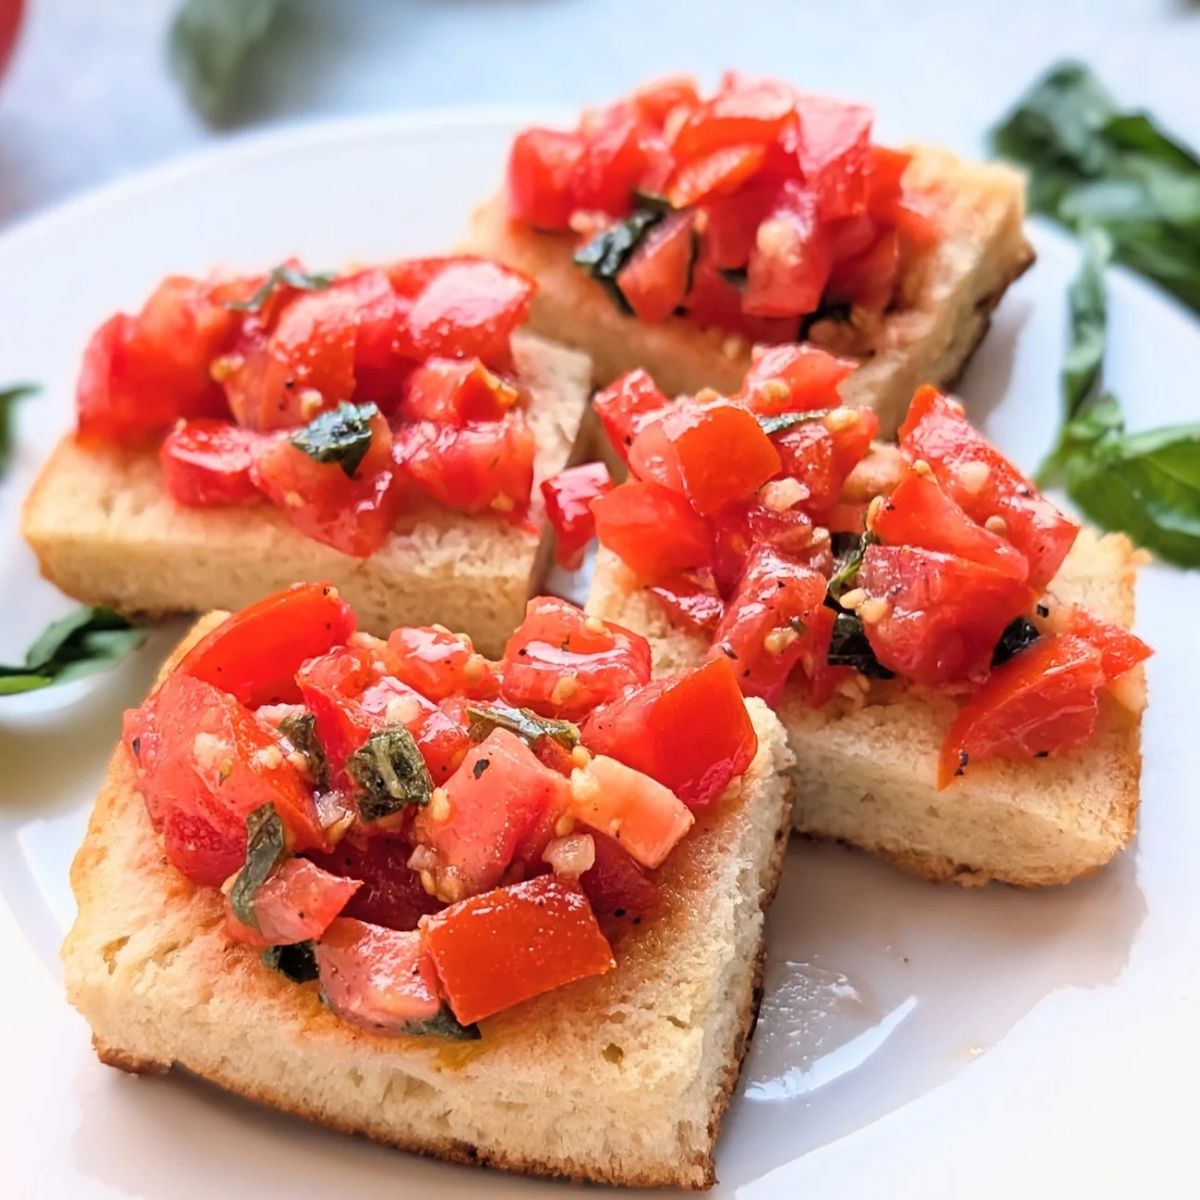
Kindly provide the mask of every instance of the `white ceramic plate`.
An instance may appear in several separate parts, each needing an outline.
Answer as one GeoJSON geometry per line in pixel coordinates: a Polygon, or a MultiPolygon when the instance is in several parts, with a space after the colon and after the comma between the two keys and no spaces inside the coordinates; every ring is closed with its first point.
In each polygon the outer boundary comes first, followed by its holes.
{"type": "MultiPolygon", "coordinates": [[[[1191,1148],[1196,1066],[1200,1065],[1200,804],[1200,740],[1190,705],[1200,676],[1199,579],[1156,566],[1143,573],[1138,629],[1160,651],[1151,663],[1142,831],[1137,846],[1096,878],[1047,894],[932,888],[843,849],[794,844],[771,923],[765,1007],[717,1157],[722,1195],[947,1196],[1147,1193],[1153,1173],[1163,1171],[1168,1195],[1196,1194],[1191,1148]]],[[[125,707],[139,700],[176,629],[160,631],[135,659],[97,681],[0,701],[0,1118],[2,1194],[187,1200],[222,1196],[355,1197],[549,1194],[555,1186],[421,1161],[268,1114],[187,1079],[135,1080],[97,1064],[84,1024],[64,1002],[56,949],[74,911],[66,874],[125,707]]],[[[87,333],[115,308],[136,306],[162,274],[225,263],[264,267],[296,252],[315,268],[449,247],[471,208],[497,183],[509,133],[532,114],[445,115],[322,126],[234,143],[83,198],[0,237],[0,279],[6,299],[0,329],[0,382],[34,379],[46,389],[20,409],[18,457],[0,492],[0,660],[11,662],[46,621],[71,607],[38,574],[17,532],[19,503],[55,439],[71,425],[72,382],[87,333]]],[[[1038,228],[1039,264],[1006,298],[961,390],[983,427],[1019,463],[1031,469],[1052,440],[1064,330],[1064,289],[1076,259],[1070,242],[1038,228]]],[[[1136,426],[1196,417],[1200,335],[1194,322],[1140,283],[1114,276],[1109,378],[1136,426]]]]}

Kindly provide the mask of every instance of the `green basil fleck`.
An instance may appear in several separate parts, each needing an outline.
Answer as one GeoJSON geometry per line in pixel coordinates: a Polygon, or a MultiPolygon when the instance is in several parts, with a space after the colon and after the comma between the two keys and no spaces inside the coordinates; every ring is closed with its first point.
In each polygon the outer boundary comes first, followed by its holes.
{"type": "Polygon", "coordinates": [[[337,278],[336,273],[309,273],[285,264],[273,268],[259,287],[249,298],[243,301],[225,301],[224,306],[232,311],[254,313],[260,312],[275,289],[281,286],[287,286],[298,290],[319,291],[328,288],[337,278]]]}
{"type": "Polygon", "coordinates": [[[254,909],[254,901],[259,890],[288,855],[284,826],[272,804],[268,802],[251,812],[246,818],[247,844],[245,863],[235,879],[229,897],[234,914],[244,924],[254,929],[259,929],[258,919],[254,909]]]}
{"type": "Polygon", "coordinates": [[[570,750],[580,743],[579,728],[572,723],[564,720],[544,718],[529,710],[497,703],[486,706],[468,706],[467,712],[470,719],[469,736],[476,742],[481,741],[497,728],[502,728],[520,737],[533,747],[541,737],[548,737],[570,750]]]}
{"type": "Polygon", "coordinates": [[[395,814],[410,805],[425,806],[429,802],[433,787],[432,780],[420,750],[409,731],[402,726],[372,733],[366,744],[350,756],[346,763],[346,771],[356,786],[356,802],[360,818],[368,824],[395,814]]]}
{"type": "Polygon", "coordinates": [[[591,276],[603,285],[618,308],[628,314],[633,312],[616,282],[618,275],[639,247],[650,230],[664,218],[666,212],[662,208],[643,207],[599,233],[574,255],[575,264],[587,270],[591,276]]]}
{"type": "Polygon", "coordinates": [[[379,409],[372,403],[355,405],[348,402],[343,402],[334,409],[323,412],[290,437],[291,444],[317,462],[338,464],[347,477],[352,477],[368,451],[372,438],[371,419],[379,414],[379,409]]]}
{"type": "Polygon", "coordinates": [[[803,424],[821,421],[833,410],[829,409],[818,409],[796,412],[792,412],[773,415],[757,415],[757,420],[763,432],[770,436],[789,430],[803,424]]]}
{"type": "Polygon", "coordinates": [[[9,464],[12,450],[12,437],[13,411],[17,402],[40,391],[39,385],[30,384],[18,384],[0,390],[0,477],[4,474],[9,464]]]}
{"type": "Polygon", "coordinates": [[[866,547],[878,543],[878,538],[870,532],[863,534],[847,549],[840,554],[835,562],[835,570],[829,581],[828,592],[834,601],[840,601],[843,594],[855,585],[866,547]]]}
{"type": "Polygon", "coordinates": [[[991,663],[992,668],[1001,666],[1034,644],[1041,637],[1037,627],[1025,617],[1017,617],[1005,628],[993,652],[991,663]]]}
{"type": "Polygon", "coordinates": [[[310,712],[306,710],[300,712],[290,713],[282,718],[279,724],[279,730],[297,752],[303,756],[308,766],[309,773],[315,785],[319,787],[325,784],[328,778],[327,761],[322,747],[317,737],[315,716],[310,712]]]}
{"type": "Polygon", "coordinates": [[[310,982],[316,980],[319,974],[312,940],[305,940],[294,944],[276,945],[268,947],[262,951],[260,958],[264,966],[281,974],[293,982],[298,983],[310,982]]]}
{"type": "Polygon", "coordinates": [[[0,695],[20,693],[74,680],[108,669],[144,641],[146,632],[133,627],[128,620],[113,610],[102,606],[83,608],[51,624],[27,650],[24,663],[20,665],[0,665],[0,695]]]}
{"type": "Polygon", "coordinates": [[[836,616],[827,657],[829,665],[851,667],[868,677],[883,679],[894,678],[894,673],[879,663],[865,634],[861,621],[855,613],[840,611],[836,616]]]}
{"type": "Polygon", "coordinates": [[[412,1036],[432,1036],[455,1040],[480,1040],[481,1033],[477,1024],[462,1025],[444,1004],[438,1013],[424,1021],[407,1023],[398,1031],[412,1036]]]}

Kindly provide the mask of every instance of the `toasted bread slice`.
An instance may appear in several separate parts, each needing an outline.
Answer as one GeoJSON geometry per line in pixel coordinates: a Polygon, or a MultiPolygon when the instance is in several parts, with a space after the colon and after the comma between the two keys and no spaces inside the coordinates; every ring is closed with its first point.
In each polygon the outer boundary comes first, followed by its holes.
{"type": "MultiPolygon", "coordinates": [[[[532,528],[493,515],[465,516],[433,504],[406,514],[378,552],[364,560],[345,555],[301,533],[274,507],[187,509],[174,503],[165,490],[157,452],[82,447],[70,436],[58,445],[25,503],[23,527],[45,577],[83,602],[106,604],[125,612],[153,615],[218,607],[236,608],[298,580],[331,581],[354,608],[363,628],[383,635],[398,626],[442,622],[471,634],[480,652],[498,656],[538,579],[547,549],[547,538],[532,528]]],[[[536,435],[535,485],[566,465],[579,439],[590,388],[590,364],[585,355],[522,333],[513,339],[517,368],[531,395],[526,415],[536,435]]]]}
{"type": "MultiPolygon", "coordinates": [[[[797,760],[795,828],[802,833],[850,842],[929,879],[974,885],[996,880],[1026,886],[1066,883],[1107,863],[1134,836],[1139,799],[1141,708],[1144,704],[1144,674],[1139,666],[1118,684],[1123,703],[1105,694],[1096,738],[1087,746],[1042,760],[981,762],[943,792],[936,791],[936,767],[941,742],[957,708],[952,699],[932,691],[874,681],[865,701],[856,704],[838,697],[816,712],[796,693],[788,692],[778,710],[797,760]]],[[[1124,535],[1100,535],[1084,529],[1045,597],[1050,608],[1078,603],[1127,628],[1133,622],[1136,555],[1124,535]]],[[[657,670],[673,670],[696,662],[708,648],[703,637],[673,628],[662,608],[610,551],[600,550],[588,611],[642,632],[651,639],[657,670]]]]}
{"type": "MultiPolygon", "coordinates": [[[[846,404],[869,405],[879,414],[882,436],[890,435],[901,421],[916,387],[926,382],[948,387],[958,376],[988,327],[990,314],[1009,285],[1031,264],[1034,254],[1023,233],[1024,187],[1022,175],[1007,166],[965,163],[946,150],[915,145],[905,184],[931,194],[944,216],[942,236],[930,252],[910,264],[896,308],[877,319],[856,316],[850,323],[817,322],[808,335],[814,343],[863,363],[840,387],[846,404]]],[[[703,329],[681,316],[650,326],[620,312],[599,284],[571,262],[577,240],[573,234],[544,233],[509,221],[502,194],[478,209],[460,250],[493,258],[535,277],[539,285],[531,316],[531,328],[547,337],[585,349],[593,357],[596,383],[601,386],[634,367],[647,368],[667,395],[692,394],[706,386],[727,394],[738,388],[750,364],[750,345],[716,328],[703,329]]]]}
{"type": "MultiPolygon", "coordinates": [[[[261,965],[257,953],[227,938],[220,892],[196,888],[166,862],[135,785],[134,767],[124,748],[118,746],[70,876],[80,912],[62,950],[69,998],[90,1022],[100,1059],[130,1072],[161,1072],[177,1065],[252,1099],[335,1128],[449,1160],[633,1186],[707,1187],[714,1182],[713,1149],[755,1018],[763,953],[764,909],[773,896],[785,848],[791,802],[790,757],[778,719],[758,701],[748,703],[760,744],[747,775],[699,817],[693,829],[656,875],[664,898],[658,910],[615,941],[616,970],[525,1002],[484,1023],[477,1043],[374,1035],[353,1029],[320,1004],[316,984],[295,985],[261,965]]],[[[202,618],[177,652],[176,658],[225,616],[219,612],[202,618]]]]}

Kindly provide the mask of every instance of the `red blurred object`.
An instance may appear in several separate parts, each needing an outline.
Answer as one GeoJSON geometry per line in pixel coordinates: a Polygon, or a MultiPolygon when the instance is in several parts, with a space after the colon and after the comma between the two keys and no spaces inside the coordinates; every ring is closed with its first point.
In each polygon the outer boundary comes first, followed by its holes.
{"type": "Polygon", "coordinates": [[[16,43],[17,37],[22,20],[23,0],[0,0],[0,78],[4,73],[16,43]]]}

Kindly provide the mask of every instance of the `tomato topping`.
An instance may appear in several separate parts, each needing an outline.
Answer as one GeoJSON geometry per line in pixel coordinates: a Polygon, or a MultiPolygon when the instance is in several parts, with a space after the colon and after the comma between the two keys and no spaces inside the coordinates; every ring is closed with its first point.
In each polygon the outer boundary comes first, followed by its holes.
{"type": "Polygon", "coordinates": [[[180,424],[166,436],[159,451],[165,485],[173,500],[180,504],[191,507],[246,504],[261,501],[263,497],[252,480],[251,469],[256,454],[263,445],[262,436],[223,420],[199,418],[180,424]]]}
{"type": "Polygon", "coordinates": [[[662,678],[640,688],[631,688],[621,696],[594,710],[582,727],[583,742],[592,752],[616,759],[662,783],[687,806],[698,809],[718,796],[749,767],[757,748],[757,737],[740,692],[733,664],[726,657],[717,657],[693,670],[662,678]]]}
{"type": "Polygon", "coordinates": [[[1111,682],[1149,657],[1152,652],[1148,646],[1128,629],[1098,617],[1086,609],[1075,605],[1069,614],[1065,628],[1066,633],[1079,637],[1095,647],[1101,653],[1101,668],[1107,682],[1111,682]]]}
{"type": "Polygon", "coordinates": [[[814,612],[823,605],[827,579],[818,571],[777,552],[767,546],[758,546],[752,553],[715,636],[712,655],[724,655],[732,665],[743,693],[763,697],[770,705],[778,702],[789,674],[803,651],[802,637],[814,612]]]}
{"type": "Polygon", "coordinates": [[[994,516],[1003,521],[1004,535],[1029,562],[1029,585],[1040,592],[1053,578],[1079,532],[1079,526],[1038,493],[1037,489],[967,421],[960,406],[931,387],[920,388],[899,431],[901,449],[911,460],[922,459],[929,463],[942,486],[975,522],[984,524],[994,516]]]}
{"type": "Polygon", "coordinates": [[[768,144],[774,141],[788,122],[794,122],[795,96],[788,90],[772,82],[723,89],[712,99],[696,106],[675,134],[671,148],[679,160],[685,162],[724,147],[743,144],[768,144]]]}
{"type": "Polygon", "coordinates": [[[397,433],[396,457],[403,472],[433,499],[458,512],[475,513],[491,510],[504,514],[523,512],[528,505],[532,486],[536,438],[519,413],[513,413],[503,420],[460,427],[423,421],[404,428],[397,433]]]}
{"type": "Polygon", "coordinates": [[[400,415],[406,420],[444,422],[458,427],[471,422],[501,420],[517,403],[519,398],[517,390],[487,368],[478,358],[462,359],[433,358],[414,370],[407,378],[399,408],[400,415]]]}
{"type": "Polygon", "coordinates": [[[479,1021],[522,1001],[580,979],[605,974],[616,964],[585,895],[551,876],[544,876],[462,901],[429,918],[421,930],[422,941],[434,963],[442,991],[457,1019],[465,1025],[479,1021]]]}
{"type": "Polygon", "coordinates": [[[949,494],[931,477],[910,470],[899,485],[883,503],[874,519],[872,530],[883,544],[904,544],[960,556],[1021,581],[1028,577],[1028,564],[1024,557],[1006,540],[973,522],[949,494]]]}
{"type": "Polygon", "coordinates": [[[437,911],[444,905],[424,890],[417,872],[408,866],[413,846],[405,839],[384,834],[361,838],[350,833],[329,853],[310,852],[307,857],[327,872],[358,882],[359,886],[341,911],[343,916],[401,931],[415,930],[421,917],[437,911]]]}
{"type": "Polygon", "coordinates": [[[531,709],[540,715],[573,720],[586,714],[593,707],[617,695],[626,685],[649,682],[651,671],[650,647],[646,639],[613,623],[590,617],[569,602],[549,597],[538,597],[528,603],[525,619],[509,638],[503,655],[501,694],[511,704],[531,709]]]}
{"type": "Polygon", "coordinates": [[[381,928],[349,917],[335,920],[315,947],[322,995],[332,1011],[345,1022],[371,1031],[396,1034],[421,1032],[420,1025],[435,1018],[441,1010],[437,975],[420,933],[381,928]]]}
{"type": "Polygon", "coordinates": [[[634,573],[645,579],[656,579],[677,572],[710,565],[712,559],[712,537],[707,523],[679,493],[654,483],[629,480],[591,502],[599,543],[615,552],[634,573]]]}
{"type": "Polygon", "coordinates": [[[859,365],[854,361],[840,358],[809,344],[795,346],[780,346],[763,349],[754,356],[741,388],[734,398],[745,403],[753,412],[767,415],[838,407],[841,403],[838,391],[839,385],[859,365]]]}
{"type": "Polygon", "coordinates": [[[188,651],[176,671],[216,686],[251,708],[270,703],[298,703],[302,697],[294,676],[305,661],[347,641],[356,628],[353,611],[329,584],[301,583],[267,597],[226,618],[188,651]]]}
{"type": "Polygon", "coordinates": [[[659,889],[638,864],[617,841],[593,830],[594,864],[580,876],[579,883],[602,925],[610,918],[619,921],[625,918],[638,919],[654,910],[660,901],[659,889]]]}
{"type": "Polygon", "coordinates": [[[832,267],[832,251],[828,233],[818,220],[818,198],[802,184],[789,180],[784,184],[779,196],[758,229],[755,246],[749,261],[746,287],[742,300],[743,310],[752,315],[776,317],[813,312],[819,307],[832,267]]]}
{"type": "Polygon", "coordinates": [[[625,374],[597,393],[593,399],[593,407],[614,450],[623,461],[628,461],[628,450],[645,419],[664,408],[669,402],[647,372],[639,368],[625,374]]]}
{"type": "Polygon", "coordinates": [[[575,162],[568,185],[576,209],[624,216],[632,206],[634,192],[645,173],[649,157],[640,123],[633,115],[613,114],[599,125],[588,140],[582,156],[575,162]]]}
{"type": "Polygon", "coordinates": [[[505,729],[494,729],[482,743],[469,749],[461,765],[444,785],[444,806],[439,797],[418,814],[412,830],[415,841],[433,853],[422,869],[430,871],[439,897],[456,900],[497,886],[515,859],[527,866],[538,862],[569,800],[569,786],[566,777],[542,764],[523,740],[505,729]]]}
{"type": "Polygon", "coordinates": [[[668,182],[666,196],[675,209],[685,208],[710,197],[730,194],[753,177],[765,161],[765,151],[762,145],[747,144],[724,147],[694,159],[679,167],[668,182]]]}
{"type": "Polygon", "coordinates": [[[1011,620],[1032,607],[1035,595],[1021,579],[958,556],[906,546],[868,546],[856,581],[878,613],[860,608],[868,641],[881,664],[915,682],[931,686],[969,678],[986,671],[999,637],[1011,620]]]}
{"type": "Polygon", "coordinates": [[[944,740],[938,766],[938,789],[943,789],[976,762],[991,757],[1023,759],[1052,753],[1086,743],[1094,733],[1098,712],[1098,692],[1106,680],[1100,650],[1077,636],[1070,634],[1042,639],[995,670],[983,685],[961,708],[944,740]]]}
{"type": "Polygon", "coordinates": [[[616,284],[633,312],[641,319],[648,322],[661,322],[682,305],[690,287],[691,273],[696,250],[693,212],[671,214],[652,228],[628,262],[617,275],[616,284]]]}
{"type": "Polygon", "coordinates": [[[797,668],[802,671],[808,685],[808,702],[813,709],[820,709],[844,681],[853,677],[855,673],[850,667],[831,665],[828,658],[836,616],[832,608],[823,605],[811,613],[799,643],[800,649],[797,659],[797,668]]]}
{"type": "Polygon", "coordinates": [[[394,657],[391,670],[399,679],[428,698],[435,701],[458,695],[474,699],[489,699],[498,695],[498,681],[493,665],[475,650],[468,635],[450,633],[442,627],[402,627],[389,634],[388,646],[394,657]]]}
{"type": "Polygon", "coordinates": [[[807,95],[799,103],[800,131],[798,155],[805,182],[817,198],[821,219],[827,221],[855,215],[863,211],[867,204],[872,112],[866,107],[819,96],[807,95]]]}
{"type": "Polygon", "coordinates": [[[814,544],[814,527],[811,519],[798,508],[772,510],[759,502],[731,506],[718,515],[714,522],[715,539],[714,544],[713,573],[716,585],[723,596],[729,597],[736,589],[744,571],[751,551],[758,546],[768,547],[794,562],[800,562],[815,569],[824,569],[823,556],[828,558],[827,543],[814,544]]]}
{"type": "Polygon", "coordinates": [[[553,231],[566,230],[576,201],[568,189],[575,169],[584,152],[584,141],[576,134],[534,128],[517,135],[510,152],[507,175],[508,203],[513,216],[537,228],[553,231]]]}
{"type": "Polygon", "coordinates": [[[674,624],[701,631],[711,632],[715,629],[724,613],[724,601],[714,588],[711,576],[703,581],[695,572],[690,574],[680,573],[665,577],[649,588],[667,611],[674,624]]]}
{"type": "Polygon", "coordinates": [[[773,440],[781,460],[781,475],[795,479],[803,485],[805,494],[799,502],[810,514],[822,516],[837,504],[847,476],[868,452],[878,427],[878,416],[868,408],[834,409],[820,420],[805,421],[776,435],[773,440]]]}
{"type": "Polygon", "coordinates": [[[895,229],[886,230],[866,248],[835,263],[830,275],[827,297],[830,302],[851,302],[858,308],[882,311],[888,307],[895,293],[900,269],[900,237],[895,229]]]}
{"type": "Polygon", "coordinates": [[[559,564],[567,569],[576,569],[582,564],[584,547],[595,537],[595,520],[591,508],[591,501],[612,489],[612,482],[607,468],[603,463],[595,462],[568,468],[541,483],[541,490],[546,506],[547,515],[555,535],[555,556],[559,564]]]}
{"type": "Polygon", "coordinates": [[[339,877],[302,858],[288,858],[259,888],[253,898],[252,907],[259,928],[243,924],[227,901],[226,930],[235,940],[259,947],[288,944],[320,937],[362,885],[357,880],[339,877]]]}

